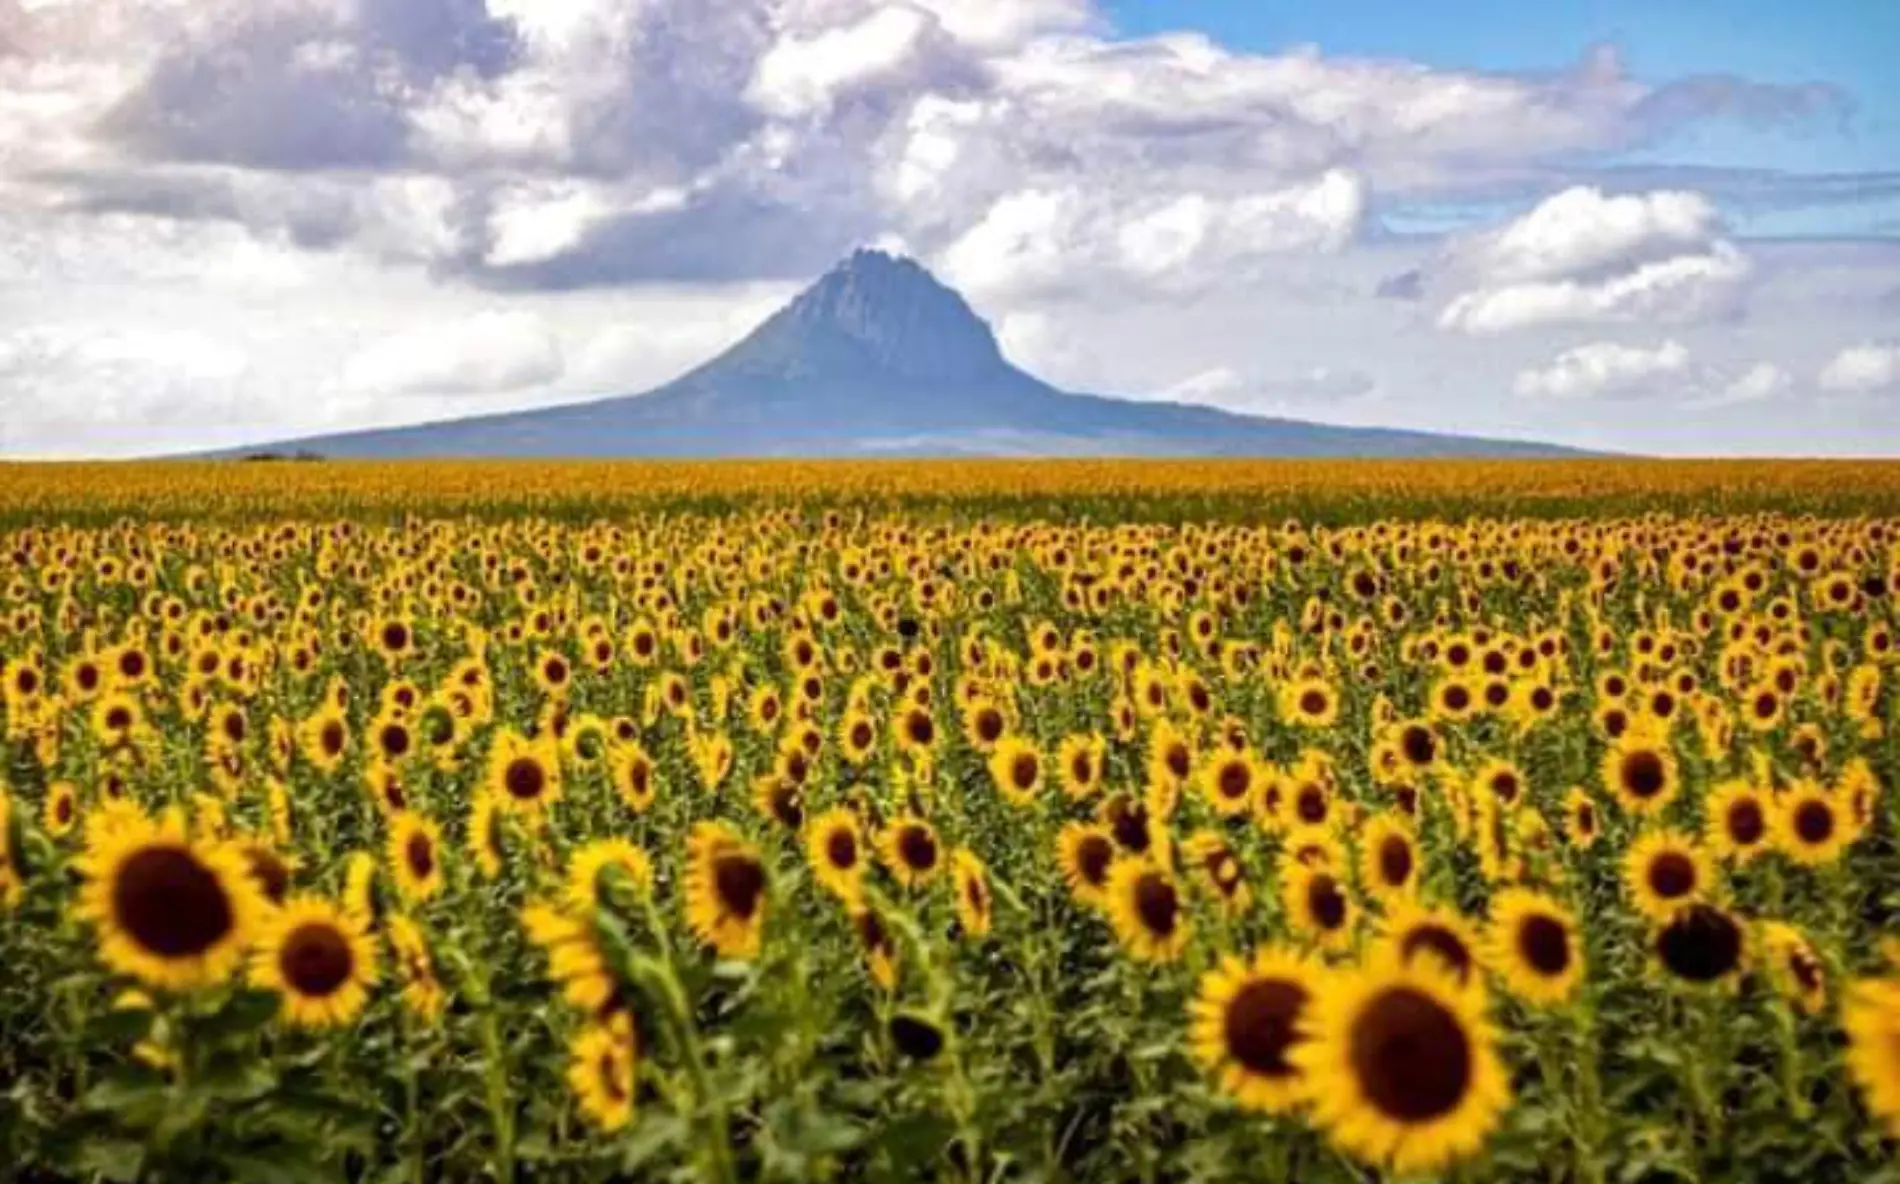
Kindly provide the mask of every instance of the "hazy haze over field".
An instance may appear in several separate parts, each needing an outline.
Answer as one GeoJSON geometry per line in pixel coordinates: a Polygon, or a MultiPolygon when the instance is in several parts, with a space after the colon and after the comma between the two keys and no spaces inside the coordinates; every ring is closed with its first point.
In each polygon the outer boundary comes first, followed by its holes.
{"type": "Polygon", "coordinates": [[[1263,4],[1007,0],[0,0],[0,455],[151,453],[535,406],[652,388],[730,344],[858,243],[911,252],[971,299],[1012,359],[1059,386],[1337,422],[1537,438],[1586,447],[1672,452],[1892,452],[1900,448],[1900,89],[1879,59],[1900,41],[1900,9],[1850,0],[1595,4],[1588,20],[1466,0],[1430,7],[1352,0],[1306,18],[1262,16],[1263,4]]]}

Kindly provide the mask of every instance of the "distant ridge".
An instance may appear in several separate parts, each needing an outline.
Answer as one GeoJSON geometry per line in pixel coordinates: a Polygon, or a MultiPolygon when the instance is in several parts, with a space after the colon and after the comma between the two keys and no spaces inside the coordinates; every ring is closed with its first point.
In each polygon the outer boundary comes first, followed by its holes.
{"type": "Polygon", "coordinates": [[[241,452],[294,450],[333,458],[889,457],[960,456],[1558,457],[1583,454],[1553,445],[1376,428],[1354,428],[1240,414],[1199,405],[1121,399],[1059,391],[1006,360],[989,325],[956,293],[911,259],[859,249],[727,351],[653,392],[592,402],[253,446],[241,452]]]}

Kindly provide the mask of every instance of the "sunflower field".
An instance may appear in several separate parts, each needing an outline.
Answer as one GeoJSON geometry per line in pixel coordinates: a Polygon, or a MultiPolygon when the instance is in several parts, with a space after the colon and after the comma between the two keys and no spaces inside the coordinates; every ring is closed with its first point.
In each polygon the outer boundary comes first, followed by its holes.
{"type": "Polygon", "coordinates": [[[1812,470],[1619,464],[1339,469],[1337,501],[1314,469],[1169,466],[939,467],[907,489],[880,489],[876,467],[599,468],[460,466],[419,513],[401,469],[323,465],[5,469],[0,565],[0,1179],[40,1181],[1292,1181],[1900,1181],[1900,474],[1862,465],[1842,500],[1812,470]],[[1749,503],[1695,513],[1671,494],[1749,503]]]}

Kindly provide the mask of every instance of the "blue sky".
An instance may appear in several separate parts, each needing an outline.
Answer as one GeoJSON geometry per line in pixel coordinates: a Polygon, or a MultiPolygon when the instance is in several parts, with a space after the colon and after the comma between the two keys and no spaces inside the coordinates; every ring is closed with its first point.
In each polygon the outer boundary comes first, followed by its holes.
{"type": "Polygon", "coordinates": [[[1900,453],[1900,0],[710,0],[0,0],[0,456],[116,455],[215,447],[637,393],[664,383],[726,347],[859,244],[906,251],[968,297],[1012,360],[1062,388],[1332,422],[1512,436],[1639,453],[1900,453]]]}
{"type": "MultiPolygon", "coordinates": [[[[1182,29],[1198,30],[1230,46],[1270,53],[1309,43],[1330,54],[1388,57],[1448,68],[1508,72],[1561,70],[1575,66],[1590,45],[1614,44],[1635,78],[1656,82],[1697,74],[1733,74],[1786,86],[1820,82],[1841,87],[1852,100],[1853,111],[1836,126],[1767,129],[1731,119],[1698,126],[1614,159],[1814,173],[1847,173],[1900,168],[1900,3],[1893,0],[1593,0],[1587,3],[1501,3],[1496,0],[1328,0],[1322,3],[1288,3],[1281,0],[1107,0],[1106,13],[1120,35],[1142,36],[1182,29]]],[[[1756,219],[1749,231],[1764,234],[1833,234],[1884,231],[1900,236],[1900,205],[1889,202],[1788,213],[1756,219]]]]}

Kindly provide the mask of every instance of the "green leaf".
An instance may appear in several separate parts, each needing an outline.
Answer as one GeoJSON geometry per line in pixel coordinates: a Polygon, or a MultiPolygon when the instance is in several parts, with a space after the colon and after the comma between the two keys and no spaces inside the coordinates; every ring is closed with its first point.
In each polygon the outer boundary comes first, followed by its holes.
{"type": "Polygon", "coordinates": [[[277,1017],[282,1004],[277,993],[272,991],[248,989],[236,993],[205,1024],[201,1031],[205,1037],[216,1040],[229,1039],[250,1035],[260,1030],[277,1017]]]}
{"type": "Polygon", "coordinates": [[[88,1139],[80,1146],[72,1162],[81,1173],[94,1173],[106,1180],[126,1184],[137,1180],[143,1169],[145,1150],[142,1144],[134,1141],[103,1138],[88,1139]]]}
{"type": "Polygon", "coordinates": [[[126,1066],[115,1071],[91,1087],[81,1101],[82,1108],[95,1111],[122,1113],[144,1106],[164,1103],[165,1081],[158,1073],[143,1066],[126,1066]]]}
{"type": "Polygon", "coordinates": [[[88,1018],[84,1034],[89,1042],[118,1046],[128,1046],[144,1039],[149,1035],[155,1020],[155,1012],[144,1008],[105,1011],[88,1018]]]}
{"type": "Polygon", "coordinates": [[[329,1184],[336,1179],[336,1174],[321,1168],[317,1156],[287,1147],[283,1152],[268,1155],[247,1153],[225,1153],[219,1159],[230,1171],[232,1180],[241,1180],[248,1184],[329,1184]]]}
{"type": "Polygon", "coordinates": [[[209,1097],[225,1101],[249,1101],[265,1096],[277,1086],[278,1077],[268,1064],[261,1060],[235,1057],[223,1057],[214,1062],[196,1084],[197,1089],[209,1097]]]}
{"type": "Polygon", "coordinates": [[[687,1124],[677,1116],[669,1114],[653,1114],[641,1120],[624,1142],[621,1169],[625,1173],[634,1173],[671,1147],[684,1141],[688,1133],[687,1124]]]}

